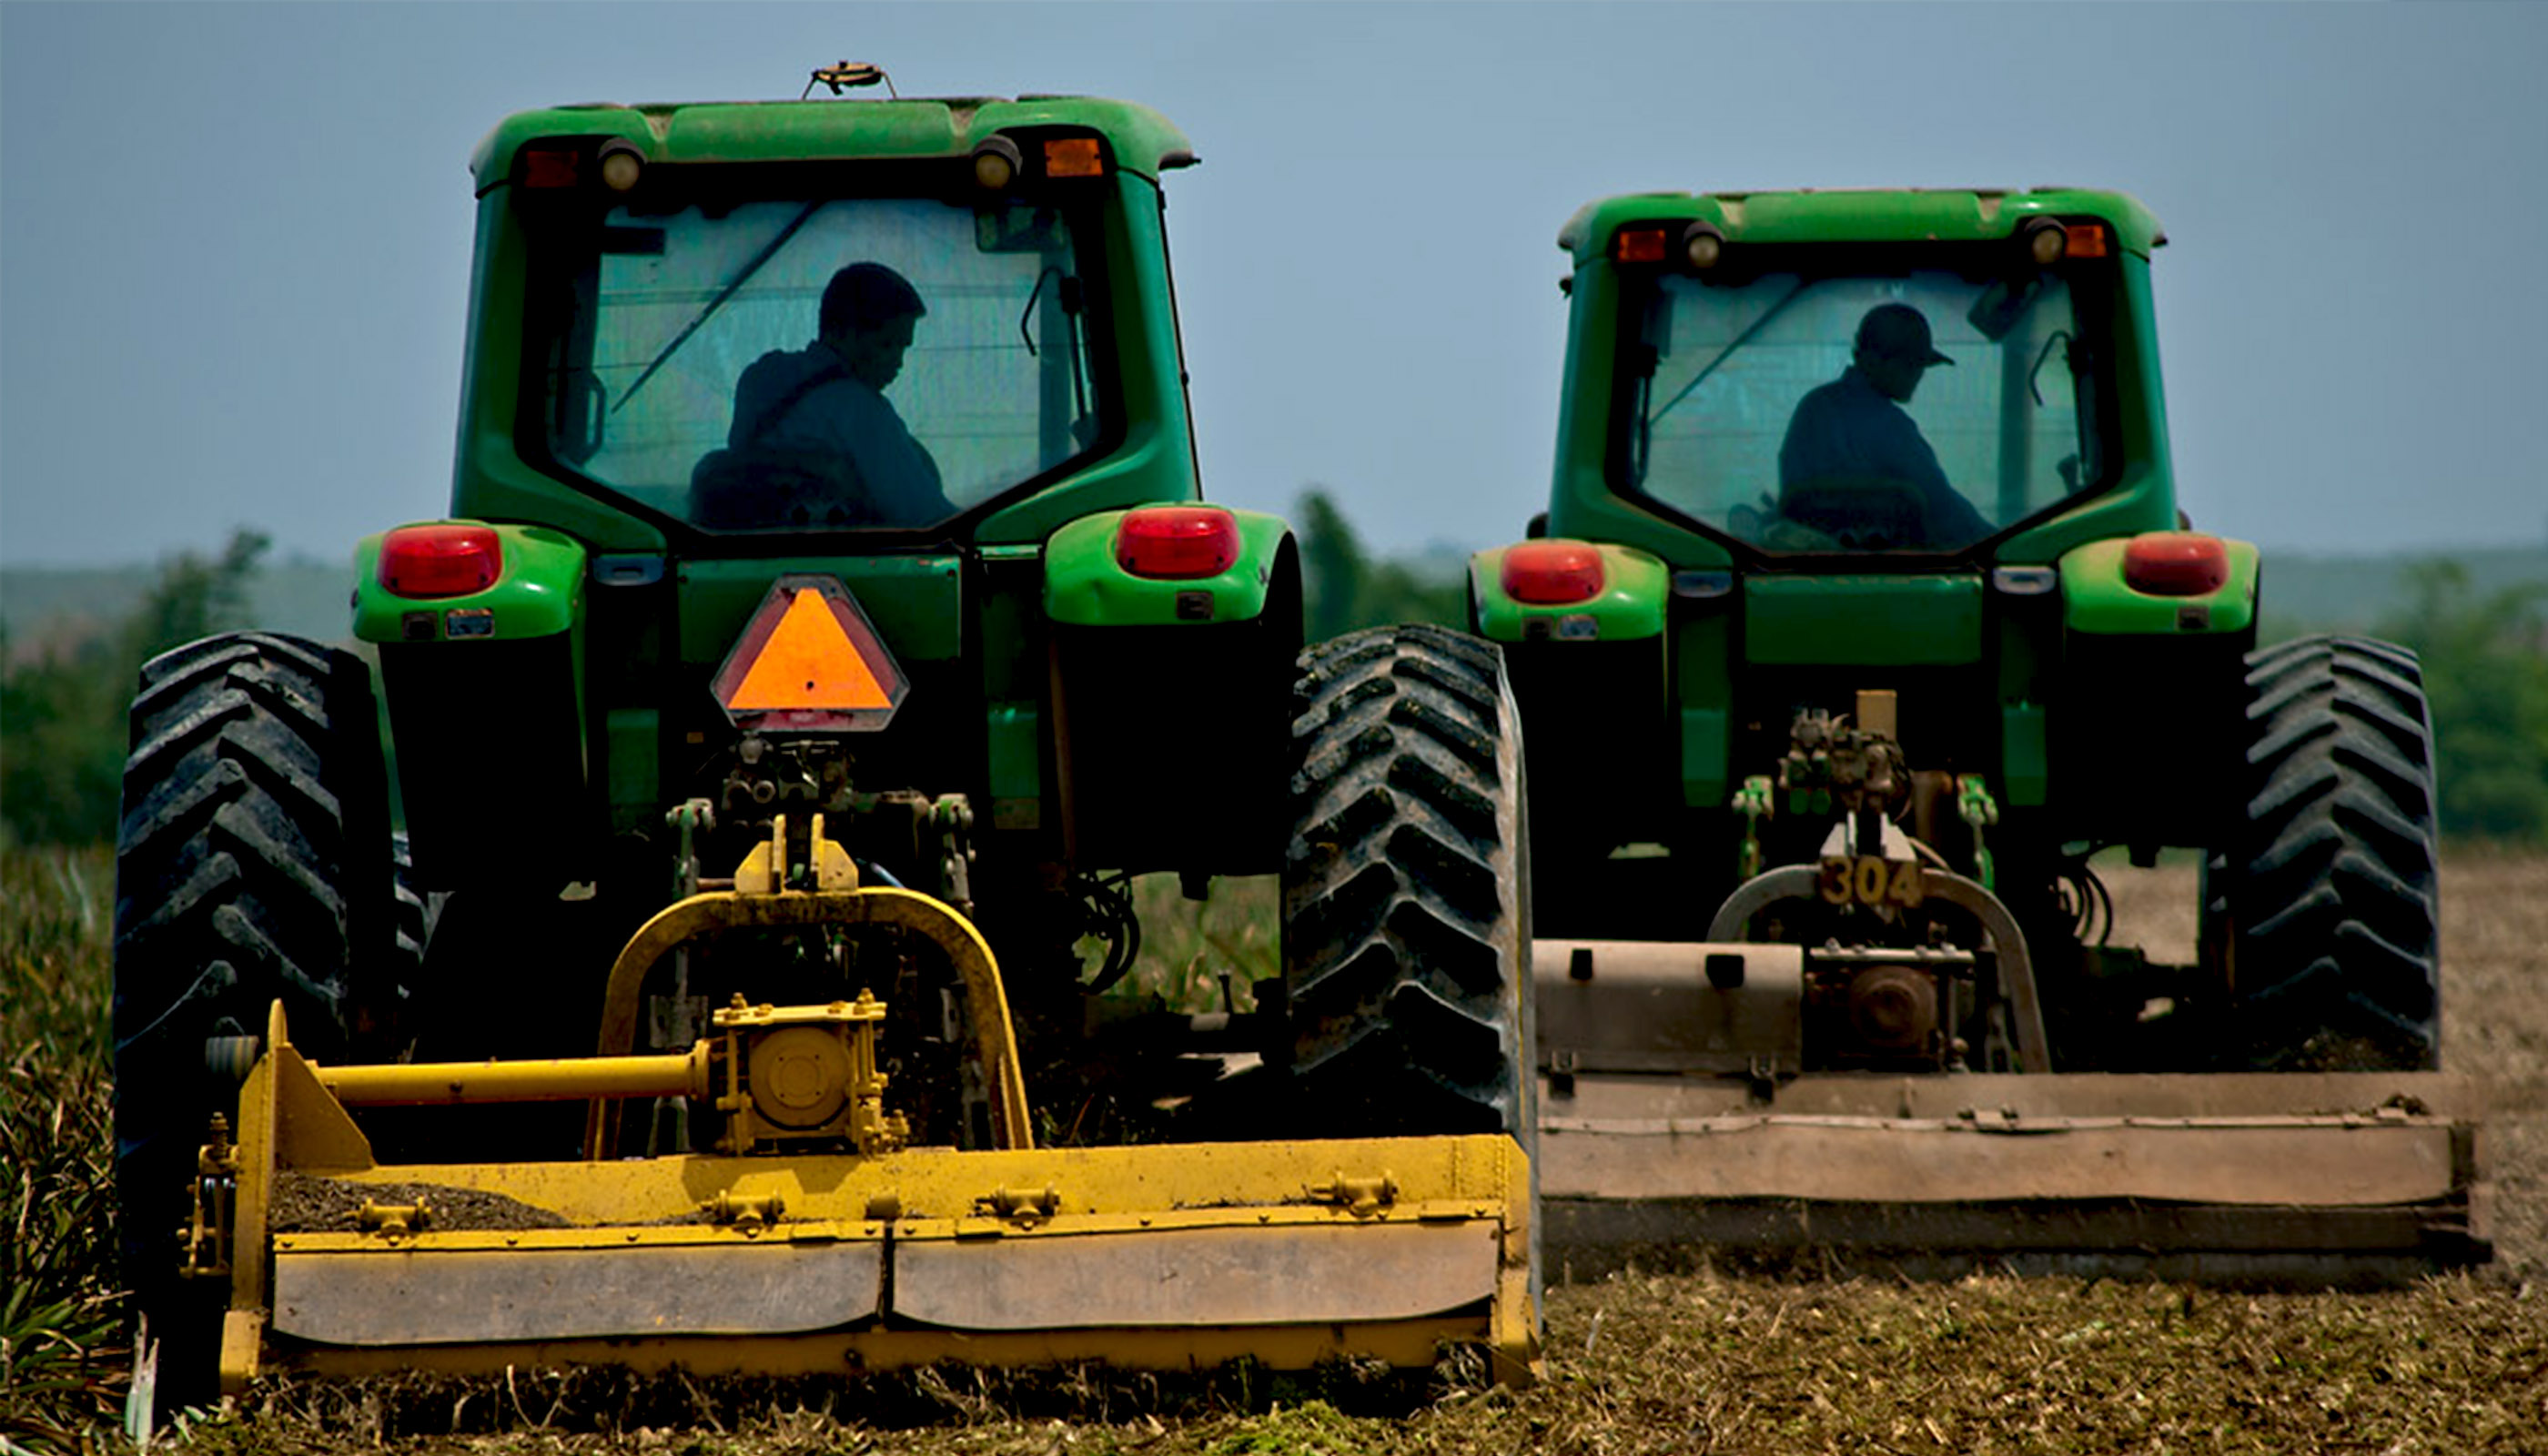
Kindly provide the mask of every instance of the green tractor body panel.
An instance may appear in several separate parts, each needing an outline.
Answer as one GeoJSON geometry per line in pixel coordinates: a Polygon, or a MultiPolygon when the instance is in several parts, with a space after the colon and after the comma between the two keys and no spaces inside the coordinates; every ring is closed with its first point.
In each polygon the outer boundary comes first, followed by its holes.
{"type": "Polygon", "coordinates": [[[1301,630],[1297,555],[1279,518],[1238,511],[1243,555],[1210,581],[1144,580],[1114,563],[1113,532],[1126,510],[1200,500],[1162,222],[1161,175],[1195,160],[1183,135],[1145,107],[1085,98],[575,107],[525,112],[500,123],[474,155],[479,221],[451,516],[499,528],[507,574],[480,599],[406,602],[378,585],[368,542],[359,633],[383,645],[386,691],[408,801],[470,802],[491,731],[535,727],[538,760],[503,754],[583,806],[536,846],[492,815],[427,814],[412,830],[418,874],[429,885],[503,881],[540,858],[571,878],[596,873],[614,838],[662,834],[665,813],[687,799],[744,793],[767,773],[732,761],[739,736],[709,685],[781,576],[815,574],[845,586],[909,682],[909,699],[883,728],[851,736],[852,784],[970,798],[981,807],[984,861],[1025,878],[1204,861],[1214,872],[1270,872],[1282,855],[1280,734],[1301,630]],[[478,650],[557,634],[555,702],[431,690],[483,666],[478,650]],[[911,316],[891,367],[869,377],[836,338],[823,300],[837,293],[841,319],[911,316]],[[910,445],[822,474],[802,458],[845,410],[910,445]],[[493,605],[497,642],[418,639],[415,623],[493,605]],[[1228,790],[1216,799],[1140,791],[1160,769],[1201,773],[1208,762],[1228,790]],[[534,541],[575,552],[534,577],[534,541]]]}
{"type": "Polygon", "coordinates": [[[1885,666],[1962,666],[1982,660],[1983,592],[1979,577],[1959,574],[1933,576],[1760,576],[1745,580],[1743,658],[1756,665],[1885,666]]]}

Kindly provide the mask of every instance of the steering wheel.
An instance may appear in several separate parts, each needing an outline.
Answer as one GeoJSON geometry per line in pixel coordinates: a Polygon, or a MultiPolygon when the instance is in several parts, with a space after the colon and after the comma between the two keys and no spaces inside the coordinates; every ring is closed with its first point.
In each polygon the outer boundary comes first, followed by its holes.
{"type": "Polygon", "coordinates": [[[1927,500],[1915,486],[1887,478],[1821,479],[1782,487],[1777,505],[1780,515],[1832,538],[1845,550],[1873,551],[1923,548],[1936,543],[1927,500]]]}

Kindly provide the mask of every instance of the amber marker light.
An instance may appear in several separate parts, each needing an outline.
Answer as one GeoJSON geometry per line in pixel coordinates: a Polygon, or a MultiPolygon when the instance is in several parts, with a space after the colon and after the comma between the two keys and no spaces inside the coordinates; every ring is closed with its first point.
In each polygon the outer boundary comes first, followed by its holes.
{"type": "Polygon", "coordinates": [[[1094,137],[1060,137],[1044,141],[1045,172],[1049,177],[1096,177],[1104,174],[1104,163],[1099,141],[1094,137]]]}
{"type": "Polygon", "coordinates": [[[1621,230],[1614,238],[1614,259],[1623,263],[1659,263],[1665,260],[1667,244],[1665,231],[1660,228],[1641,228],[1621,230]]]}
{"type": "Polygon", "coordinates": [[[2064,229],[2067,251],[2070,256],[2084,258],[2102,258],[2108,255],[2107,232],[2103,226],[2091,223],[2067,225],[2064,229]]]}

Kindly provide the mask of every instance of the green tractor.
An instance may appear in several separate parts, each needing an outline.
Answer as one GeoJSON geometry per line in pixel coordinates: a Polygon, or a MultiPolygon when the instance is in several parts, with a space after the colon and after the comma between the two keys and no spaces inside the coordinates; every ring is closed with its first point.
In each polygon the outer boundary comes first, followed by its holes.
{"type": "MultiPolygon", "coordinates": [[[[199,642],[150,663],[135,705],[120,853],[115,1012],[123,1234],[162,1407],[259,1374],[598,1364],[758,1374],[1086,1360],[1176,1370],[1244,1357],[1286,1370],[1340,1356],[1425,1366],[1446,1341],[1486,1344],[1505,1379],[1528,1379],[1538,1342],[1516,728],[1495,649],[1436,628],[1380,629],[1304,650],[1298,551],[1282,520],[1201,502],[1163,224],[1162,177],[1195,156],[1156,113],[1108,100],[1024,98],[563,108],[504,120],[475,155],[476,252],[451,519],[403,525],[361,543],[353,626],[379,671],[343,650],[257,632],[199,642]],[[1281,876],[1283,970],[1217,1011],[1109,996],[1138,946],[1130,875],[1163,870],[1199,899],[1217,876],[1281,876]]],[[[837,92],[880,75],[847,63],[815,73],[837,92]]]]}
{"type": "Polygon", "coordinates": [[[2432,738],[2414,655],[2388,643],[2318,637],[2257,649],[2258,551],[2190,527],[2170,464],[2149,282],[2157,222],[2126,195],[2058,190],[1637,195],[1591,204],[1564,228],[1571,316],[1550,505],[1521,542],[1472,559],[1474,627],[1504,648],[1526,734],[1550,1237],[1596,1243],[1673,1235],[1767,1250],[1838,1243],[1910,1255],[2305,1272],[2479,1258],[2466,1095],[2439,1079],[2432,738]],[[2168,852],[2201,857],[2199,956],[2171,965],[2118,942],[2097,856],[2112,849],[2146,866],[2168,852]]]}

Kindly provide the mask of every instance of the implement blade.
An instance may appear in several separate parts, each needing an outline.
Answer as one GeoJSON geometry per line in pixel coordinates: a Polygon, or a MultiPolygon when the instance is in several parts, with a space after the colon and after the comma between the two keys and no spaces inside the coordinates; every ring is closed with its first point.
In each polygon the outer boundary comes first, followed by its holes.
{"type": "Polygon", "coordinates": [[[2465,1085],[2432,1073],[1957,1076],[1809,1075],[1780,1086],[1770,1104],[1721,1079],[1579,1074],[1569,1095],[1544,1097],[1540,1148],[1547,1239],[1579,1272],[1605,1267],[1659,1245],[1702,1246],[1750,1260],[1868,1256],[1904,1271],[1953,1274],[1980,1267],[2319,1284],[2384,1283],[2490,1258],[2473,1096],[2465,1085]]]}

